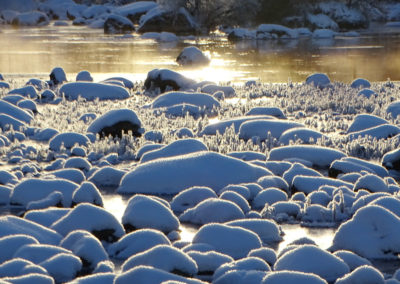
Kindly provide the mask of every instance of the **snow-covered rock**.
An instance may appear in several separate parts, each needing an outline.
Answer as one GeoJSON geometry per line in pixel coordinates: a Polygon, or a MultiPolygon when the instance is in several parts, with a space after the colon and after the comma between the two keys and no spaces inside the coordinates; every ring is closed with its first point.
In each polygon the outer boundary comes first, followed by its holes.
{"type": "MultiPolygon", "coordinates": [[[[39,242],[33,237],[28,235],[22,234],[13,234],[0,238],[0,248],[2,252],[0,256],[0,263],[4,263],[4,262],[12,259],[15,252],[16,251],[23,246],[30,244],[38,244],[39,242]]],[[[0,271],[2,270],[1,268],[0,271]]]]}
{"type": "Polygon", "coordinates": [[[108,16],[104,23],[104,33],[109,34],[125,34],[130,33],[135,31],[135,28],[132,22],[127,18],[123,16],[115,14],[110,14],[112,15],[108,16]]]}
{"type": "Polygon", "coordinates": [[[313,273],[306,273],[295,271],[288,271],[290,270],[284,271],[285,270],[281,271],[275,271],[267,274],[261,283],[264,284],[279,284],[283,283],[288,284],[327,284],[328,282],[319,276],[313,273]]]}
{"type": "Polygon", "coordinates": [[[388,171],[383,167],[377,164],[360,159],[352,157],[345,157],[339,160],[335,160],[331,165],[329,169],[329,177],[336,177],[341,174],[345,174],[354,172],[358,172],[365,171],[370,173],[375,174],[383,178],[389,176],[388,171]]]}
{"type": "Polygon", "coordinates": [[[239,259],[247,256],[247,255],[251,250],[262,247],[262,243],[258,235],[253,232],[243,228],[230,226],[221,224],[209,224],[203,226],[198,230],[193,239],[193,244],[203,243],[213,246],[217,252],[229,255],[235,259],[239,259]]]}
{"type": "Polygon", "coordinates": [[[9,116],[13,118],[26,123],[30,123],[33,118],[33,116],[26,111],[6,101],[2,100],[0,100],[0,114],[4,114],[9,116]]]}
{"type": "Polygon", "coordinates": [[[24,97],[32,99],[36,99],[38,96],[37,90],[34,86],[30,85],[28,85],[23,87],[14,89],[8,92],[8,94],[13,95],[20,95],[24,97]]]}
{"type": "Polygon", "coordinates": [[[65,149],[70,149],[76,145],[84,146],[88,146],[89,143],[90,145],[90,141],[87,136],[84,135],[79,133],[72,132],[68,132],[66,133],[60,133],[54,136],[49,142],[49,149],[55,151],[60,151],[62,147],[67,148],[65,149]]]}
{"type": "Polygon", "coordinates": [[[90,182],[84,182],[73,192],[72,199],[73,204],[77,204],[86,202],[89,203],[102,207],[103,205],[103,199],[101,194],[97,187],[92,183],[90,182]]]}
{"type": "Polygon", "coordinates": [[[93,182],[96,186],[101,188],[102,187],[106,186],[107,187],[115,187],[119,185],[122,178],[126,173],[126,172],[112,167],[106,166],[94,172],[88,179],[88,181],[93,182]]]}
{"type": "Polygon", "coordinates": [[[207,65],[210,63],[210,59],[198,48],[194,46],[188,46],[190,47],[185,47],[178,56],[176,60],[179,65],[188,66],[186,65],[193,66],[198,66],[207,65]]]}
{"type": "Polygon", "coordinates": [[[236,184],[249,182],[253,182],[262,176],[269,175],[269,171],[260,167],[254,166],[245,162],[221,154],[210,152],[200,152],[182,156],[178,156],[166,159],[161,159],[139,165],[135,169],[124,176],[118,189],[118,193],[150,193],[175,194],[187,188],[194,186],[206,186],[211,188],[217,192],[225,186],[229,184],[236,184]],[[156,179],[152,178],[155,176],[159,177],[156,179]]]}
{"type": "Polygon", "coordinates": [[[277,202],[282,201],[287,201],[288,199],[287,193],[280,189],[272,187],[270,187],[259,192],[255,197],[252,203],[252,208],[257,209],[255,210],[260,210],[264,208],[266,204],[271,205],[272,205],[277,202]]]}
{"type": "MultiPolygon", "coordinates": [[[[331,83],[329,77],[325,74],[320,73],[316,73],[307,77],[306,82],[307,85],[312,85],[316,87],[318,87],[322,89],[328,86],[330,86],[331,83]]],[[[315,30],[313,35],[317,32],[315,30]]]]}
{"type": "Polygon", "coordinates": [[[294,39],[298,38],[298,34],[296,30],[280,25],[276,24],[262,24],[257,27],[256,31],[256,35],[257,39],[270,39],[270,38],[274,39],[278,38],[285,39],[294,39]]]}
{"type": "Polygon", "coordinates": [[[162,93],[169,90],[181,90],[189,88],[196,83],[194,80],[187,78],[179,73],[168,69],[154,69],[147,73],[147,77],[144,83],[145,89],[148,91],[159,89],[162,93]]]}
{"type": "Polygon", "coordinates": [[[231,201],[215,198],[209,198],[202,201],[192,208],[190,208],[185,211],[180,215],[179,220],[182,222],[184,222],[201,225],[211,223],[221,223],[232,220],[241,219],[245,217],[243,212],[241,208],[236,204],[231,201]]]}
{"type": "Polygon", "coordinates": [[[110,135],[115,136],[121,137],[122,133],[127,133],[131,130],[132,135],[140,137],[144,130],[141,126],[141,122],[135,112],[129,109],[116,109],[110,111],[99,117],[90,124],[87,131],[93,133],[100,134],[101,137],[106,137],[110,135]]]}
{"type": "Polygon", "coordinates": [[[89,231],[99,239],[110,242],[116,241],[125,234],[125,232],[122,226],[112,214],[101,208],[87,203],[82,203],[77,206],[66,215],[59,220],[52,224],[51,228],[55,230],[64,236],[75,230],[81,229],[89,231]]]}
{"type": "Polygon", "coordinates": [[[196,262],[185,253],[182,251],[172,246],[168,245],[158,245],[145,251],[134,255],[127,259],[122,266],[122,271],[124,272],[128,270],[141,265],[145,265],[160,269],[165,270],[165,271],[187,276],[194,276],[198,271],[196,262]]]}
{"type": "Polygon", "coordinates": [[[157,6],[156,2],[152,1],[137,1],[135,2],[117,7],[114,11],[114,13],[121,15],[128,18],[129,19],[134,23],[138,23],[141,16],[145,14],[149,11],[157,6]]]}
{"type": "Polygon", "coordinates": [[[50,76],[50,80],[53,85],[56,86],[65,82],[67,82],[67,80],[65,72],[62,67],[56,67],[51,71],[50,76]]]}
{"type": "Polygon", "coordinates": [[[71,100],[75,100],[79,97],[83,98],[87,100],[93,100],[97,99],[104,100],[108,100],[125,99],[130,97],[129,92],[125,88],[118,86],[107,84],[96,83],[88,82],[74,82],[65,84],[59,89],[60,94],[64,95],[66,99],[71,100]]]}
{"type": "Polygon", "coordinates": [[[340,159],[347,155],[338,150],[330,148],[311,145],[299,145],[297,146],[287,146],[275,148],[271,150],[268,160],[273,161],[281,161],[287,159],[300,159],[310,161],[314,166],[318,167],[325,168],[329,167],[331,163],[335,160],[340,159]]]}
{"type": "Polygon", "coordinates": [[[174,196],[170,203],[172,210],[176,213],[181,213],[190,208],[194,207],[202,201],[209,198],[217,198],[216,192],[207,187],[194,186],[186,189],[182,191],[178,194],[174,196]]]}
{"type": "Polygon", "coordinates": [[[348,138],[351,140],[354,140],[360,137],[369,137],[372,139],[378,139],[376,140],[390,138],[400,133],[400,128],[394,125],[388,124],[383,124],[377,126],[360,131],[348,134],[348,138]]]}
{"type": "Polygon", "coordinates": [[[50,21],[47,15],[44,13],[37,11],[30,11],[32,12],[27,12],[19,14],[14,18],[13,19],[11,23],[14,25],[19,26],[44,26],[48,25],[50,21]]]}
{"type": "Polygon", "coordinates": [[[342,250],[342,249],[351,251],[363,257],[371,259],[377,258],[386,259],[392,259],[397,258],[397,253],[400,249],[400,244],[397,236],[400,230],[400,219],[388,210],[380,206],[374,205],[368,205],[358,210],[355,214],[352,219],[342,224],[337,231],[332,242],[331,250],[342,250]]]}
{"type": "Polygon", "coordinates": [[[308,273],[313,273],[330,282],[332,282],[350,272],[350,269],[344,261],[330,253],[314,245],[301,245],[285,253],[280,257],[278,259],[274,266],[275,271],[287,270],[298,271],[308,273]]]}
{"type": "Polygon", "coordinates": [[[306,194],[306,195],[314,191],[317,191],[320,187],[325,185],[337,187],[344,186],[350,189],[352,189],[354,184],[336,179],[328,178],[324,177],[304,176],[298,175],[300,176],[296,176],[293,180],[292,187],[292,193],[297,192],[302,192],[306,194]]]}
{"type": "Polygon", "coordinates": [[[370,88],[371,86],[370,82],[367,80],[362,78],[358,78],[356,79],[352,82],[350,86],[351,86],[351,88],[359,89],[362,88],[370,88]]]}
{"type": "Polygon", "coordinates": [[[263,243],[272,244],[282,241],[281,233],[279,226],[275,222],[271,220],[261,219],[244,219],[242,220],[237,220],[231,221],[226,223],[226,225],[234,227],[239,227],[253,232],[257,234],[263,243]]]}
{"type": "Polygon", "coordinates": [[[352,284],[371,283],[382,284],[386,283],[383,275],[381,272],[371,265],[366,265],[356,268],[355,270],[348,274],[338,279],[335,283],[340,284],[352,284]]]}
{"type": "Polygon", "coordinates": [[[54,245],[59,244],[62,238],[60,234],[51,229],[45,227],[34,222],[21,218],[13,216],[5,216],[0,218],[0,237],[3,237],[13,235],[23,234],[31,236],[36,239],[39,243],[43,244],[47,244],[54,245]]]}
{"type": "Polygon", "coordinates": [[[30,201],[37,201],[46,198],[50,194],[56,191],[61,192],[63,197],[62,204],[65,207],[70,207],[72,202],[72,197],[73,193],[78,186],[78,184],[62,179],[57,180],[39,179],[33,178],[31,179],[27,179],[18,184],[14,189],[10,198],[10,203],[26,207],[30,201]]]}
{"type": "MultiPolygon", "coordinates": [[[[26,275],[31,274],[48,275],[48,272],[42,267],[28,260],[27,260],[20,258],[16,258],[5,262],[0,265],[0,278],[4,279],[6,277],[17,277],[26,275]]],[[[7,283],[11,283],[9,282],[4,282],[7,283]]]]}
{"type": "Polygon", "coordinates": [[[278,139],[282,134],[284,132],[289,129],[300,127],[304,127],[303,124],[291,121],[270,119],[263,120],[253,120],[242,123],[239,129],[239,138],[246,140],[253,139],[251,138],[258,137],[262,142],[270,137],[278,139]]]}
{"type": "Polygon", "coordinates": [[[350,251],[346,250],[339,250],[332,253],[336,256],[342,259],[349,267],[351,271],[355,270],[358,267],[366,265],[372,265],[372,264],[369,260],[358,255],[350,251]]]}
{"type": "Polygon", "coordinates": [[[179,226],[179,220],[175,216],[170,208],[166,206],[162,203],[155,199],[144,195],[134,195],[128,202],[126,209],[122,218],[122,222],[127,232],[129,232],[137,229],[150,228],[159,230],[167,234],[172,231],[178,230],[179,226]]]}
{"type": "Polygon", "coordinates": [[[246,116],[263,115],[273,116],[280,119],[286,119],[286,117],[281,109],[276,107],[255,107],[251,109],[246,113],[246,116]]]}
{"type": "Polygon", "coordinates": [[[89,71],[83,70],[78,73],[76,77],[76,81],[82,81],[93,82],[93,79],[89,71]]]}
{"type": "Polygon", "coordinates": [[[386,109],[386,114],[391,116],[391,117],[395,119],[399,114],[400,116],[400,103],[399,101],[395,101],[390,104],[389,105],[386,109]]]}
{"type": "Polygon", "coordinates": [[[290,141],[294,141],[301,140],[303,143],[308,144],[315,144],[315,141],[316,143],[318,139],[326,138],[328,137],[318,131],[313,130],[306,128],[292,128],[284,131],[279,138],[279,142],[284,145],[289,145],[290,141]]]}
{"type": "Polygon", "coordinates": [[[74,279],[82,269],[82,263],[80,259],[76,256],[72,254],[60,253],[40,263],[41,266],[47,270],[57,283],[60,283],[70,281],[74,279]]]}
{"type": "Polygon", "coordinates": [[[379,192],[389,192],[389,188],[384,179],[374,174],[365,174],[358,179],[354,185],[353,191],[357,191],[363,189],[368,191],[372,193],[379,192]]]}
{"type": "Polygon", "coordinates": [[[171,244],[167,237],[164,234],[157,230],[151,229],[140,229],[125,235],[120,239],[116,242],[110,245],[108,249],[108,253],[115,258],[124,260],[132,256],[145,251],[154,247],[158,245],[169,245],[171,244]]]}

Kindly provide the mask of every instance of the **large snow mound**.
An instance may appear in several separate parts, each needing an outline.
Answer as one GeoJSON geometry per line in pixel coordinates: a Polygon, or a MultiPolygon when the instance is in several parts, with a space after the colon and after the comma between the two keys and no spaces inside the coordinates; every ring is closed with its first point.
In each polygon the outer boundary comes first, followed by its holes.
{"type": "Polygon", "coordinates": [[[125,99],[129,97],[129,93],[126,89],[119,86],[112,85],[108,84],[95,83],[87,82],[74,82],[65,84],[60,88],[59,92],[64,95],[66,99],[71,100],[75,100],[81,97],[87,100],[93,100],[98,99],[102,100],[125,99]]]}

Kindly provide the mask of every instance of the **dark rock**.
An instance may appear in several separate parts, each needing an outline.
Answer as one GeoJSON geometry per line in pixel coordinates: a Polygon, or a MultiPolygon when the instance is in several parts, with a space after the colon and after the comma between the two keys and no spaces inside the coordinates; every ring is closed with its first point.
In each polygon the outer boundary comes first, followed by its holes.
{"type": "Polygon", "coordinates": [[[162,93],[168,90],[179,90],[187,88],[196,83],[195,81],[185,77],[178,73],[168,69],[154,69],[148,73],[147,77],[144,84],[146,91],[150,91],[159,88],[162,93]]]}
{"type": "Polygon", "coordinates": [[[122,16],[116,15],[110,15],[107,19],[104,24],[104,33],[109,34],[121,34],[130,33],[136,30],[132,22],[127,18],[122,16]]]}
{"type": "Polygon", "coordinates": [[[62,83],[67,81],[65,72],[61,67],[57,67],[53,69],[50,75],[50,80],[54,86],[55,85],[62,84],[62,83]]]}
{"type": "Polygon", "coordinates": [[[142,16],[138,30],[139,33],[154,32],[170,32],[178,34],[194,34],[198,32],[198,27],[196,23],[190,14],[183,8],[181,8],[177,11],[171,11],[163,10],[157,7],[149,11],[146,15],[142,16]]]}

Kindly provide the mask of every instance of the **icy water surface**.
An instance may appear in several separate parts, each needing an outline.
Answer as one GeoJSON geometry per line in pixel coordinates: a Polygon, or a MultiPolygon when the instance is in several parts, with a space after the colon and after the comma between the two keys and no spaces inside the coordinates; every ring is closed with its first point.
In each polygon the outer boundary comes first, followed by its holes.
{"type": "Polygon", "coordinates": [[[49,26],[38,28],[21,28],[3,27],[0,31],[0,59],[1,73],[10,75],[24,73],[48,75],[50,70],[56,66],[62,66],[73,79],[78,71],[87,70],[98,80],[114,75],[123,75],[135,80],[144,80],[147,72],[155,68],[169,68],[182,72],[191,77],[203,80],[242,82],[251,79],[259,79],[264,82],[274,82],[303,81],[310,73],[319,72],[327,73],[332,80],[348,82],[360,76],[372,81],[400,80],[400,36],[394,31],[383,36],[378,32],[356,38],[348,37],[338,37],[334,39],[318,39],[304,38],[297,40],[242,41],[235,43],[228,42],[225,37],[219,36],[204,38],[190,38],[182,39],[178,42],[165,42],[159,43],[153,40],[145,40],[136,35],[123,36],[115,35],[104,35],[103,30],[72,26],[62,27],[49,26]],[[175,60],[182,48],[189,45],[196,45],[212,57],[211,66],[202,69],[190,70],[178,66],[175,60]]]}

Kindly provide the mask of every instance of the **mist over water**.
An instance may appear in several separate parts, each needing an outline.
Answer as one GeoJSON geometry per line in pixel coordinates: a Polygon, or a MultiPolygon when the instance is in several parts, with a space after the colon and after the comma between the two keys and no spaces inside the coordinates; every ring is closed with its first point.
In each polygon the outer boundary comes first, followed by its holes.
{"type": "Polygon", "coordinates": [[[103,30],[96,30],[77,26],[57,27],[50,26],[38,28],[21,28],[3,27],[0,33],[0,59],[1,73],[6,75],[21,74],[47,76],[54,66],[62,66],[72,80],[79,71],[88,69],[97,81],[113,75],[124,75],[133,80],[144,80],[148,71],[157,68],[166,68],[175,70],[195,79],[222,82],[232,81],[236,83],[259,79],[263,82],[302,82],[310,73],[321,72],[326,73],[333,81],[351,82],[354,78],[361,77],[373,81],[400,80],[400,37],[394,34],[384,36],[374,35],[354,38],[348,37],[338,37],[334,39],[323,39],[301,38],[297,40],[275,40],[230,42],[220,36],[197,38],[187,38],[178,42],[160,42],[142,39],[137,35],[127,36],[104,35],[103,30]],[[209,54],[212,59],[210,66],[198,69],[190,69],[178,66],[175,60],[182,49],[189,45],[195,45],[209,54]]]}

